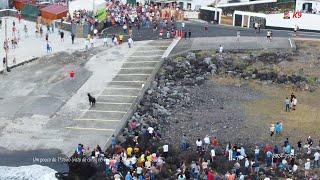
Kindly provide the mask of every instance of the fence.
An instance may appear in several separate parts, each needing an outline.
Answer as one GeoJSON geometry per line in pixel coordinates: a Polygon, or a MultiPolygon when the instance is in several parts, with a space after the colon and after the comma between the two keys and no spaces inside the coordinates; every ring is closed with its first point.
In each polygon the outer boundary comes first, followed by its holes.
{"type": "Polygon", "coordinates": [[[0,10],[0,17],[10,16],[14,16],[14,18],[17,14],[17,10],[9,9],[2,9],[4,10],[0,10]]]}

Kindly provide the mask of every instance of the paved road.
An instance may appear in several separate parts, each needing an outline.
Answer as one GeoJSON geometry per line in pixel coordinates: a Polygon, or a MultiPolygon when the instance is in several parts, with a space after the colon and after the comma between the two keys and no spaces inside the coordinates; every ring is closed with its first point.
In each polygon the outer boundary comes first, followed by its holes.
{"type": "MultiPolygon", "coordinates": [[[[192,37],[206,37],[229,36],[236,36],[238,30],[239,31],[240,31],[241,36],[258,36],[265,37],[267,32],[267,29],[262,29],[260,33],[255,33],[254,29],[250,29],[238,27],[229,26],[221,25],[210,25],[208,31],[209,32],[205,32],[203,28],[203,24],[202,24],[198,22],[187,22],[186,25],[185,29],[188,30],[190,29],[192,33],[192,37]]],[[[152,29],[142,28],[139,33],[134,26],[133,28],[133,32],[134,40],[138,41],[139,40],[145,40],[158,39],[158,36],[159,32],[153,32],[152,29]]],[[[286,30],[272,30],[274,38],[275,37],[292,37],[292,31],[286,30]]],[[[299,32],[299,37],[302,38],[315,38],[320,39],[320,33],[306,32],[299,32]]],[[[105,31],[110,37],[113,33],[117,35],[122,33],[123,32],[121,27],[113,27],[108,29],[105,31]]]]}
{"type": "Polygon", "coordinates": [[[254,37],[250,36],[240,37],[238,42],[237,38],[232,36],[233,37],[201,37],[188,39],[181,39],[178,44],[173,50],[170,56],[174,56],[192,50],[218,50],[219,46],[222,45],[224,49],[224,51],[229,50],[252,50],[273,49],[295,49],[296,47],[294,40],[287,38],[283,37],[279,37],[275,38],[270,42],[264,37],[254,37]]]}

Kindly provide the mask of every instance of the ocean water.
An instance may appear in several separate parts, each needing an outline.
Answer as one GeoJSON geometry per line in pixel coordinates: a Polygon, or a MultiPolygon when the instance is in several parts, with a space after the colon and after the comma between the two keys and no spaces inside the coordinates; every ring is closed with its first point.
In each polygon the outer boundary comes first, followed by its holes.
{"type": "Polygon", "coordinates": [[[0,180],[56,180],[55,175],[55,174],[57,171],[46,166],[36,165],[31,165],[29,166],[10,167],[8,166],[0,166],[0,180]]]}
{"type": "Polygon", "coordinates": [[[67,163],[64,162],[62,158],[64,157],[59,150],[55,149],[48,149],[28,151],[9,151],[5,149],[0,149],[0,180],[56,180],[55,175],[56,172],[68,172],[69,170],[67,163]]]}

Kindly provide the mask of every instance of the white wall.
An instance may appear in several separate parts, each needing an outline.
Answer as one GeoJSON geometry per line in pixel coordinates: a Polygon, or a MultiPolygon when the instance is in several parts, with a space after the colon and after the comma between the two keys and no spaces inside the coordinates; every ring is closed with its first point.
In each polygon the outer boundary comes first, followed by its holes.
{"type": "Polygon", "coordinates": [[[290,19],[285,19],[283,18],[284,14],[282,13],[280,14],[267,14],[266,19],[266,26],[278,27],[287,28],[294,28],[295,24],[296,25],[300,28],[298,29],[312,30],[316,30],[320,31],[320,15],[318,14],[309,14],[303,13],[301,18],[292,18],[293,13],[290,13],[290,19]]]}
{"type": "Polygon", "coordinates": [[[214,3],[214,0],[193,0],[192,6],[192,10],[194,10],[196,6],[205,7],[209,5],[214,3]]]}
{"type": "Polygon", "coordinates": [[[184,13],[184,17],[190,19],[198,19],[199,17],[199,12],[193,11],[185,11],[184,13]]]}
{"type": "Polygon", "coordinates": [[[318,13],[320,10],[320,0],[312,0],[314,1],[310,0],[297,0],[296,3],[296,11],[301,11],[303,7],[303,4],[306,3],[312,3],[312,9],[316,9],[318,13]]]}
{"type": "Polygon", "coordinates": [[[214,3],[214,0],[178,0],[177,3],[182,2],[184,3],[184,7],[182,8],[187,9],[187,4],[190,3],[191,5],[191,10],[196,10],[194,9],[198,6],[203,7],[205,7],[209,5],[214,3]]]}
{"type": "Polygon", "coordinates": [[[5,9],[7,9],[9,6],[8,0],[0,0],[0,8],[5,9]]]}
{"type": "Polygon", "coordinates": [[[103,0],[77,0],[69,2],[69,12],[72,14],[74,10],[85,9],[89,11],[92,11],[94,7],[95,12],[96,11],[100,9],[105,8],[106,2],[103,0]]]}

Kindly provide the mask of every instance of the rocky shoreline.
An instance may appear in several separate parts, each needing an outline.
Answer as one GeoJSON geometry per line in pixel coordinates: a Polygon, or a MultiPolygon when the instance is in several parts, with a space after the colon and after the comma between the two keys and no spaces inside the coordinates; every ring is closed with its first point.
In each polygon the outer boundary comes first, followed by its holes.
{"type": "MultiPolygon", "coordinates": [[[[202,85],[214,76],[216,77],[223,76],[229,76],[245,80],[251,79],[260,81],[264,84],[290,84],[302,90],[306,90],[313,92],[317,87],[318,79],[303,76],[299,74],[284,74],[281,70],[276,71],[274,66],[279,66],[286,61],[292,61],[291,57],[295,55],[293,52],[263,52],[260,54],[250,54],[241,53],[240,58],[234,59],[234,54],[239,52],[229,52],[221,54],[210,55],[210,53],[202,52],[190,52],[182,56],[167,59],[149,88],[133,116],[131,119],[135,121],[142,126],[151,126],[159,129],[165,129],[168,124],[176,122],[171,116],[173,112],[180,111],[194,106],[197,97],[191,96],[192,92],[201,91],[202,85]],[[254,64],[261,64],[267,68],[260,69],[254,67],[254,64]],[[312,83],[309,79],[313,79],[312,83]]],[[[135,134],[127,126],[123,131],[122,137],[119,139],[125,140],[126,136],[135,134]]],[[[223,103],[220,99],[221,102],[214,102],[223,110],[223,103]]],[[[249,93],[254,94],[254,92],[248,92],[251,90],[246,90],[245,94],[249,93]]],[[[214,101],[210,99],[207,101],[214,101]]],[[[223,126],[222,128],[227,128],[223,126]]]]}
{"type": "MultiPolygon", "coordinates": [[[[183,134],[187,134],[193,150],[195,145],[193,143],[198,137],[202,138],[207,134],[223,137],[222,144],[230,142],[238,143],[248,148],[252,148],[257,144],[263,145],[264,141],[256,140],[255,133],[241,132],[247,128],[244,122],[245,117],[243,110],[238,102],[243,101],[249,101],[259,97],[258,93],[254,92],[244,85],[241,90],[237,87],[227,88],[221,87],[212,82],[212,77],[222,77],[229,76],[240,79],[247,80],[251,79],[259,81],[265,84],[289,84],[301,90],[306,90],[313,92],[318,85],[318,80],[314,78],[311,83],[310,78],[299,74],[286,74],[279,70],[273,70],[285,62],[290,62],[295,54],[294,52],[265,52],[254,54],[256,52],[230,52],[219,54],[208,52],[190,52],[181,56],[167,59],[140,103],[137,110],[129,121],[128,125],[118,137],[121,143],[126,144],[132,144],[132,139],[141,133],[141,129],[152,127],[162,137],[152,142],[144,142],[139,145],[143,147],[154,146],[158,147],[164,144],[168,144],[172,147],[174,156],[166,160],[169,166],[169,172],[173,172],[178,165],[179,158],[188,157],[187,161],[195,160],[194,151],[183,152],[179,152],[179,140],[183,134]],[[255,64],[262,64],[265,68],[261,69],[255,68],[255,64]],[[133,122],[137,123],[137,128],[133,129],[129,126],[133,122]],[[202,112],[211,110],[210,116],[202,112]],[[234,131],[240,132],[235,139],[234,135],[234,131]],[[234,60],[234,54],[241,54],[234,60]]],[[[226,169],[231,169],[233,165],[226,163],[217,171],[224,173],[226,169]]],[[[224,149],[218,149],[217,154],[222,154],[224,149]]],[[[256,128],[257,132],[264,130],[256,128]]],[[[169,173],[163,176],[169,177],[169,173]]]]}
{"type": "MultiPolygon", "coordinates": [[[[242,103],[252,101],[260,98],[261,94],[251,89],[246,81],[252,80],[266,85],[271,84],[283,84],[292,86],[298,89],[313,92],[318,86],[318,79],[305,75],[300,71],[288,74],[282,67],[288,62],[294,61],[295,52],[254,52],[228,52],[220,54],[213,52],[198,51],[200,52],[190,52],[180,56],[167,59],[146,92],[135,113],[129,120],[127,125],[117,137],[121,149],[108,149],[105,154],[109,157],[127,147],[136,147],[136,142],[139,142],[138,146],[142,151],[157,152],[162,153],[162,145],[169,144],[171,153],[165,158],[165,169],[156,176],[165,179],[175,179],[177,170],[183,160],[187,165],[192,161],[198,162],[195,143],[198,138],[203,139],[206,135],[218,137],[221,146],[215,148],[217,159],[210,164],[214,171],[223,174],[233,169],[234,162],[227,161],[224,155],[225,145],[230,142],[242,146],[247,150],[248,157],[253,157],[253,150],[256,144],[262,147],[269,142],[260,137],[268,134],[268,128],[245,124],[246,117],[242,103]],[[228,77],[244,81],[239,85],[223,85],[216,83],[214,79],[228,77]],[[190,148],[186,151],[180,151],[180,140],[184,133],[189,140],[190,148]],[[155,134],[155,138],[150,138],[145,135],[148,127],[153,127],[155,134]]],[[[267,170],[269,176],[277,178],[281,173],[262,166],[262,172],[267,170]]],[[[103,177],[105,165],[101,164],[98,168],[96,176],[103,177]]],[[[301,169],[295,177],[303,178],[301,169]]],[[[299,166],[303,166],[303,160],[299,158],[299,166]]],[[[207,151],[205,156],[210,157],[207,151]]],[[[242,168],[244,162],[240,161],[242,168]]],[[[266,156],[262,152],[261,157],[266,156]]],[[[281,142],[273,142],[278,144],[281,142]]]]}

